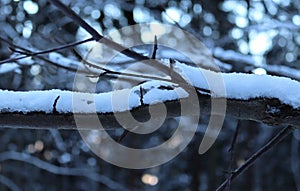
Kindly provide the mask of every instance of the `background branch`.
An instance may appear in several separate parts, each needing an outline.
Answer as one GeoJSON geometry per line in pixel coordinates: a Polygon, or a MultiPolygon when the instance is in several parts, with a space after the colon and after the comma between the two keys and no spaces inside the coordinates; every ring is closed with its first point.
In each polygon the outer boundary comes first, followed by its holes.
{"type": "Polygon", "coordinates": [[[94,181],[100,182],[110,189],[113,190],[121,190],[128,191],[128,189],[122,185],[117,182],[114,181],[105,176],[92,171],[92,170],[84,168],[59,167],[50,163],[48,163],[38,158],[32,156],[28,154],[16,152],[14,151],[6,151],[8,152],[4,152],[0,153],[0,161],[3,162],[7,160],[13,160],[28,163],[51,173],[59,175],[76,176],[80,176],[88,178],[94,181]]]}
{"type": "Polygon", "coordinates": [[[266,144],[260,149],[255,153],[238,168],[233,172],[229,179],[225,180],[216,190],[217,191],[222,191],[226,189],[227,184],[236,178],[245,171],[251,166],[264,154],[279,143],[295,129],[291,126],[288,126],[282,130],[266,144]]]}

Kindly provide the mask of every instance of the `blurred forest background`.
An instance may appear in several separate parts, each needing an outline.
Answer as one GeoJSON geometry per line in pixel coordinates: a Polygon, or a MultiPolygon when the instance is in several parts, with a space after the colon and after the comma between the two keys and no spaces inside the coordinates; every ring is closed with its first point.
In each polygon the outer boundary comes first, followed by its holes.
{"type": "MultiPolygon", "coordinates": [[[[198,155],[198,148],[210,116],[201,116],[199,128],[192,141],[184,151],[168,163],[157,167],[141,170],[132,170],[116,167],[104,161],[91,152],[76,130],[39,130],[0,128],[0,190],[30,190],[34,191],[45,190],[49,191],[64,190],[171,190],[175,191],[214,190],[225,180],[230,170],[230,155],[228,151],[230,147],[236,127],[240,128],[235,151],[234,168],[242,163],[272,137],[282,126],[274,127],[251,121],[238,121],[232,117],[227,117],[220,135],[211,149],[203,155],[198,155]]],[[[209,48],[223,72],[238,72],[275,75],[288,77],[300,81],[299,47],[300,43],[300,0],[180,0],[176,1],[156,0],[108,0],[61,0],[100,32],[106,34],[125,26],[148,22],[166,23],[176,25],[196,36],[209,48]]],[[[11,51],[9,42],[32,51],[43,50],[88,38],[86,33],[60,11],[45,0],[0,0],[0,61],[20,55],[11,51]]],[[[259,191],[264,190],[300,190],[300,133],[296,130],[294,133],[261,158],[254,166],[232,183],[231,190],[259,191]]],[[[12,90],[37,90],[56,89],[72,90],[75,72],[51,64],[51,55],[32,57],[0,65],[0,88],[12,90]]],[[[77,60],[75,52],[83,55],[88,49],[88,43],[75,48],[58,51],[64,57],[77,60]]],[[[104,77],[97,85],[99,92],[111,91],[110,78],[104,77]]],[[[148,140],[155,141],[166,139],[166,134],[171,133],[164,129],[148,140]]],[[[123,142],[137,142],[141,145],[146,143],[131,134],[123,142]]],[[[168,119],[165,125],[169,127],[176,124],[176,119],[168,119]]],[[[141,37],[142,42],[148,40],[141,37]]]]}

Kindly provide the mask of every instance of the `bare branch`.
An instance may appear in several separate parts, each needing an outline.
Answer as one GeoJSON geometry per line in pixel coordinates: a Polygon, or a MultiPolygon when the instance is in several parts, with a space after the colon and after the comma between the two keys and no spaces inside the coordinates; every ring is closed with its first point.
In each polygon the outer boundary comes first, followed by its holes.
{"type": "MultiPolygon", "coordinates": [[[[77,24],[84,28],[85,30],[91,34],[94,39],[94,40],[98,41],[115,50],[120,52],[125,55],[129,57],[142,62],[146,60],[149,60],[149,58],[141,54],[136,53],[136,52],[113,41],[105,37],[100,34],[77,14],[71,9],[62,3],[58,0],[47,0],[50,2],[63,12],[65,14],[69,17],[77,24]]],[[[191,85],[186,82],[183,77],[175,72],[173,76],[173,81],[176,83],[181,83],[182,86],[188,91],[193,88],[191,85]]],[[[166,74],[170,73],[169,72],[169,68],[157,60],[152,60],[151,65],[152,66],[166,74]]]]}
{"type": "Polygon", "coordinates": [[[80,44],[82,44],[93,40],[93,38],[91,38],[77,42],[75,42],[61,46],[60,46],[46,50],[38,52],[33,52],[28,50],[26,51],[22,48],[18,47],[7,40],[0,36],[0,40],[1,40],[8,44],[15,50],[12,51],[17,52],[25,55],[14,58],[11,58],[0,61],[0,65],[6,63],[11,62],[15,62],[18,60],[23,59],[28,57],[33,56],[50,53],[53,52],[64,49],[76,46],[80,44]],[[19,51],[14,48],[17,48],[22,50],[24,51],[19,51]]]}
{"type": "MultiPolygon", "coordinates": [[[[74,72],[78,72],[78,73],[91,75],[92,74],[97,74],[87,71],[75,68],[65,66],[52,61],[38,54],[34,55],[31,55],[52,65],[69,71],[74,72]]],[[[29,49],[16,45],[9,41],[0,37],[0,40],[2,40],[15,50],[17,49],[25,51],[21,53],[28,52],[26,53],[31,53],[33,54],[29,49]]],[[[24,55],[24,58],[28,57],[26,56],[28,55],[24,55]]],[[[11,60],[10,60],[11,62],[13,61],[11,60]]],[[[19,52],[21,52],[20,50],[19,52]]]]}
{"type": "Polygon", "coordinates": [[[118,142],[121,143],[124,138],[128,135],[129,131],[126,129],[124,129],[122,134],[121,135],[118,139],[118,142]]]}
{"type": "Polygon", "coordinates": [[[249,158],[247,161],[233,172],[230,178],[230,179],[225,180],[216,190],[217,191],[223,191],[226,187],[228,183],[236,178],[247,169],[254,164],[254,162],[258,159],[264,154],[279,143],[295,129],[294,127],[290,126],[288,126],[282,130],[266,144],[249,158]]]}
{"type": "Polygon", "coordinates": [[[47,0],[50,2],[63,12],[65,14],[72,19],[75,23],[79,25],[83,28],[90,34],[91,34],[94,40],[97,41],[101,40],[105,44],[111,48],[112,48],[123,53],[125,55],[132,58],[139,60],[145,60],[149,58],[135,52],[122,46],[119,44],[114,42],[107,38],[106,38],[99,33],[92,27],[86,22],[77,14],[71,9],[62,3],[58,0],[47,0]]]}
{"type": "Polygon", "coordinates": [[[0,174],[0,183],[7,186],[11,191],[21,191],[21,187],[20,189],[13,181],[6,177],[0,174]]]}
{"type": "Polygon", "coordinates": [[[99,65],[98,65],[91,63],[85,59],[82,59],[82,63],[83,63],[88,66],[93,68],[102,70],[107,73],[103,74],[104,73],[99,74],[99,77],[105,75],[109,74],[114,75],[121,75],[129,77],[133,77],[145,79],[145,78],[148,79],[164,81],[170,82],[172,80],[168,80],[170,79],[154,76],[153,76],[142,74],[127,73],[115,71],[108,69],[99,65]]]}
{"type": "Polygon", "coordinates": [[[117,182],[116,182],[105,176],[92,171],[90,169],[80,168],[62,167],[51,164],[44,161],[38,158],[25,153],[21,153],[13,151],[6,151],[8,152],[4,152],[0,153],[0,161],[2,162],[8,160],[12,160],[24,162],[35,166],[48,172],[59,175],[75,176],[79,176],[88,178],[94,181],[100,182],[112,190],[123,190],[128,191],[128,189],[122,185],[117,182]]]}
{"type": "Polygon", "coordinates": [[[232,173],[234,162],[234,155],[235,147],[239,131],[239,119],[237,124],[231,144],[230,149],[229,147],[230,158],[230,162],[229,160],[230,165],[228,166],[230,166],[229,171],[229,175],[227,179],[227,183],[226,190],[230,191],[228,190],[230,190],[232,175],[234,174],[232,173]]]}

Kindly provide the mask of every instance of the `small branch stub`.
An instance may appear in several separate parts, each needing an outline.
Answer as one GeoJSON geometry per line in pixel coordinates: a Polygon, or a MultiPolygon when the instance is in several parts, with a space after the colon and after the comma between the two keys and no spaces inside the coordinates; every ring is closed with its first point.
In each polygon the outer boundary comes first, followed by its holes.
{"type": "Polygon", "coordinates": [[[142,107],[144,105],[143,96],[143,89],[141,85],[140,88],[140,102],[142,107]]]}
{"type": "Polygon", "coordinates": [[[151,57],[152,59],[156,59],[156,53],[158,48],[157,43],[157,37],[155,34],[154,43],[153,52],[151,57]]]}
{"type": "Polygon", "coordinates": [[[57,108],[56,108],[58,100],[59,100],[60,96],[57,96],[55,100],[54,100],[52,113],[54,114],[58,114],[57,108]]]}

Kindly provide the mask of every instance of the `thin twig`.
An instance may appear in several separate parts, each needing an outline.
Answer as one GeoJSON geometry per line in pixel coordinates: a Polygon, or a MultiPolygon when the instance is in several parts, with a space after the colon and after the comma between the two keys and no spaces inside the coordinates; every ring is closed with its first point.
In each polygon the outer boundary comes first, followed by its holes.
{"type": "Polygon", "coordinates": [[[57,96],[55,100],[54,100],[52,112],[53,114],[57,114],[58,112],[56,107],[57,105],[58,99],[59,101],[60,96],[57,96]]]}
{"type": "Polygon", "coordinates": [[[123,185],[118,182],[111,179],[104,175],[100,174],[93,170],[86,168],[79,168],[65,167],[57,166],[53,164],[49,163],[31,155],[24,153],[12,151],[6,151],[8,152],[4,152],[0,153],[0,160],[3,164],[4,161],[11,160],[19,161],[30,164],[36,167],[56,175],[73,176],[85,177],[91,180],[102,183],[104,185],[111,190],[122,190],[126,191],[130,190],[128,189],[123,185]]]}
{"type": "Polygon", "coordinates": [[[88,61],[84,59],[81,61],[88,66],[97,69],[103,70],[103,71],[108,73],[110,74],[117,75],[121,75],[131,77],[143,78],[157,80],[169,82],[171,82],[172,81],[166,78],[163,78],[155,76],[151,76],[142,74],[126,73],[115,71],[108,69],[99,65],[98,65],[91,63],[88,61]]]}
{"type": "Polygon", "coordinates": [[[239,125],[240,121],[238,121],[234,134],[234,135],[231,145],[229,149],[229,152],[232,154],[235,148],[235,143],[236,145],[237,138],[239,131],[239,125]]]}
{"type": "Polygon", "coordinates": [[[157,36],[155,35],[154,39],[154,43],[153,52],[151,57],[152,59],[156,59],[156,53],[158,48],[157,43],[157,36]]]}
{"type": "Polygon", "coordinates": [[[94,40],[96,41],[100,41],[100,40],[109,47],[121,52],[125,55],[132,58],[139,60],[146,60],[149,58],[124,47],[121,45],[103,36],[99,33],[85,21],[77,14],[74,11],[58,0],[47,0],[54,5],[66,15],[72,19],[75,23],[79,25],[83,28],[90,34],[91,34],[94,40]]]}
{"type": "MultiPolygon", "coordinates": [[[[245,161],[243,165],[242,165],[233,172],[232,173],[232,177],[231,175],[230,181],[232,181],[251,166],[252,166],[257,159],[258,159],[264,154],[279,143],[288,135],[292,132],[295,128],[291,126],[288,126],[282,130],[274,137],[268,142],[260,149],[252,155],[249,159],[245,161]]],[[[229,181],[227,178],[216,190],[217,191],[223,191],[226,187],[229,181]]]]}
{"type": "MultiPolygon", "coordinates": [[[[47,62],[52,65],[72,72],[77,72],[83,74],[92,74],[94,73],[90,72],[83,70],[75,68],[69,67],[62,65],[61,65],[50,60],[43,57],[44,56],[39,55],[35,55],[32,57],[35,57],[46,62],[47,62]]],[[[9,41],[5,39],[2,39],[0,36],[0,40],[1,40],[7,44],[11,47],[13,47],[12,51],[13,50],[18,49],[20,50],[24,50],[23,51],[28,53],[32,52],[30,50],[20,46],[16,45],[9,41]]],[[[27,57],[26,54],[25,57],[27,57]]],[[[17,51],[20,52],[22,51],[17,51]]],[[[95,72],[94,74],[96,74],[95,72]]]]}
{"type": "Polygon", "coordinates": [[[143,98],[144,100],[143,90],[142,86],[139,87],[140,93],[140,102],[142,107],[144,104],[143,98]]]}
{"type": "Polygon", "coordinates": [[[14,58],[10,58],[0,61],[0,65],[7,63],[14,62],[18,60],[23,59],[29,57],[26,55],[25,55],[18,57],[14,58]]]}
{"type": "Polygon", "coordinates": [[[2,184],[8,187],[10,189],[8,190],[15,191],[21,191],[21,188],[17,185],[10,179],[7,177],[0,174],[0,184],[2,184]]]}
{"type": "MultiPolygon", "coordinates": [[[[83,59],[82,62],[87,65],[94,68],[102,70],[110,74],[111,75],[122,75],[128,77],[133,77],[147,79],[158,80],[168,82],[173,82],[172,78],[170,79],[153,76],[146,75],[142,74],[126,73],[119,72],[110,70],[101,66],[93,64],[83,59]]],[[[188,91],[192,89],[196,89],[196,90],[201,93],[211,94],[211,91],[207,89],[196,87],[193,86],[182,80],[178,81],[175,82],[177,83],[183,87],[188,91]]],[[[177,73],[174,73],[174,75],[177,74],[177,77],[180,75],[177,73]]],[[[170,70],[169,71],[170,73],[170,70]]]]}
{"type": "MultiPolygon", "coordinates": [[[[130,60],[126,60],[121,62],[122,61],[118,61],[116,62],[110,61],[109,63],[121,65],[130,64],[136,63],[139,61],[131,59],[130,60]]],[[[72,51],[75,56],[78,60],[82,60],[86,58],[83,58],[83,57],[80,53],[79,54],[77,50],[73,48],[72,51]]],[[[100,64],[106,64],[108,63],[104,63],[98,62],[100,64]]]]}
{"type": "MultiPolygon", "coordinates": [[[[75,23],[79,25],[87,31],[94,39],[94,40],[98,41],[111,48],[129,57],[142,62],[149,59],[148,57],[138,53],[119,44],[107,38],[106,38],[100,34],[91,26],[86,22],[77,14],[70,8],[65,5],[58,0],[47,0],[54,5],[66,15],[72,19],[75,23]]],[[[177,81],[175,82],[183,84],[187,91],[193,90],[194,88],[183,79],[181,75],[180,75],[176,73],[173,75],[173,79],[177,81]]],[[[151,66],[152,66],[168,75],[169,70],[170,69],[159,61],[155,60],[152,60],[151,66]]]]}
{"type": "Polygon", "coordinates": [[[124,138],[128,135],[129,131],[130,130],[124,129],[123,133],[121,135],[118,139],[118,143],[121,143],[124,138]]]}
{"type": "MultiPolygon", "coordinates": [[[[162,78],[154,76],[150,76],[142,74],[127,73],[114,71],[106,68],[100,65],[97,65],[92,63],[88,61],[84,58],[78,53],[75,50],[76,54],[76,57],[78,57],[86,67],[88,70],[88,67],[91,67],[97,69],[99,69],[105,71],[100,74],[96,75],[89,75],[89,77],[94,77],[92,78],[99,77],[106,75],[121,75],[129,77],[143,78],[157,80],[170,82],[171,80],[164,78],[162,78]]],[[[123,64],[127,63],[131,63],[129,62],[124,62],[123,64]]],[[[136,62],[135,60],[134,62],[136,62]]]]}
{"type": "MultiPolygon", "coordinates": [[[[27,49],[23,47],[16,45],[9,41],[5,39],[2,40],[9,45],[12,49],[12,51],[16,51],[18,53],[22,54],[26,54],[23,58],[27,57],[27,54],[36,57],[57,67],[65,69],[72,72],[75,72],[88,75],[86,76],[89,77],[100,77],[105,75],[108,76],[112,76],[119,75],[129,77],[133,77],[149,79],[171,82],[171,80],[165,78],[155,77],[157,76],[142,75],[130,73],[117,72],[112,70],[110,70],[101,66],[93,64],[89,62],[84,59],[79,55],[83,64],[87,65],[87,66],[102,70],[105,71],[99,74],[91,71],[87,71],[76,68],[69,67],[62,65],[61,65],[43,57],[36,53],[34,53],[27,49]]],[[[1,37],[0,38],[2,41],[1,37]]]]}
{"type": "Polygon", "coordinates": [[[165,81],[170,82],[170,80],[163,78],[152,76],[143,75],[133,74],[128,73],[118,72],[111,70],[105,68],[98,65],[93,64],[89,62],[82,58],[82,63],[91,67],[105,71],[102,73],[97,73],[90,71],[81,70],[76,68],[69,67],[62,65],[58,64],[39,55],[40,54],[33,53],[29,50],[25,48],[18,46],[6,40],[4,41],[11,46],[13,51],[15,51],[21,54],[27,54],[38,58],[49,63],[54,66],[68,70],[74,72],[79,72],[77,73],[85,74],[89,77],[100,77],[104,75],[121,75],[130,77],[145,78],[149,79],[165,81]],[[18,49],[20,50],[15,50],[18,49]]]}
{"type": "Polygon", "coordinates": [[[239,131],[239,121],[238,121],[234,134],[231,145],[229,149],[230,155],[230,161],[229,176],[227,179],[228,183],[227,184],[227,189],[228,191],[230,190],[231,182],[232,172],[234,164],[234,155],[235,147],[239,131]]]}
{"type": "Polygon", "coordinates": [[[121,143],[121,142],[130,132],[134,132],[132,131],[136,129],[140,127],[139,126],[135,126],[135,127],[130,128],[130,130],[126,129],[124,129],[123,133],[121,135],[118,139],[118,142],[121,143]]]}
{"type": "MultiPolygon", "coordinates": [[[[32,56],[41,55],[41,54],[45,54],[60,50],[76,46],[77,45],[85,43],[93,40],[93,38],[91,38],[77,42],[75,42],[61,46],[60,46],[46,50],[41,51],[37,52],[28,51],[26,52],[21,52],[21,54],[26,54],[18,57],[12,58],[11,58],[0,61],[0,65],[5,63],[12,62],[32,56]]],[[[11,43],[9,41],[3,38],[1,36],[0,39],[1,40],[9,44],[11,43]]],[[[18,52],[18,50],[13,50],[14,52],[18,52]]],[[[16,47],[15,45],[12,47],[10,48],[16,47]]]]}

